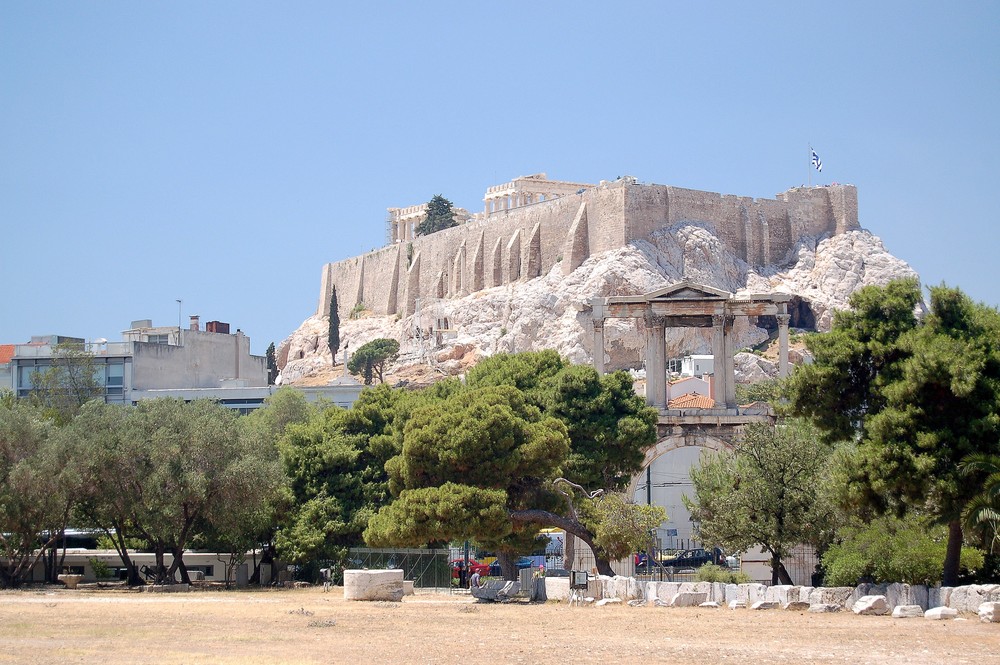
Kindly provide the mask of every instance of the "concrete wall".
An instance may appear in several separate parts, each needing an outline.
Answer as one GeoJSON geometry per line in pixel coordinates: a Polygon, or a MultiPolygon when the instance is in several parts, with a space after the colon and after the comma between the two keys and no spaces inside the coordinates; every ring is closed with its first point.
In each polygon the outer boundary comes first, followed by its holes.
{"type": "Polygon", "coordinates": [[[182,388],[217,388],[221,379],[244,378],[248,386],[267,386],[266,361],[264,357],[250,355],[250,338],[240,332],[233,334],[224,334],[185,330],[181,332],[183,346],[177,346],[139,342],[134,343],[132,382],[131,388],[138,390],[182,388]]]}
{"type": "Polygon", "coordinates": [[[773,199],[756,199],[660,185],[638,184],[628,177],[562,197],[491,214],[485,218],[408,242],[396,243],[364,255],[323,266],[317,315],[326,316],[333,286],[337,288],[340,316],[345,318],[358,303],[379,314],[412,315],[417,298],[458,297],[482,289],[541,276],[563,261],[567,274],[590,255],[620,247],[635,240],[649,240],[655,232],[681,222],[705,223],[733,253],[757,268],[781,262],[798,240],[805,236],[831,235],[858,228],[856,187],[849,185],[790,189],[773,199]]]}

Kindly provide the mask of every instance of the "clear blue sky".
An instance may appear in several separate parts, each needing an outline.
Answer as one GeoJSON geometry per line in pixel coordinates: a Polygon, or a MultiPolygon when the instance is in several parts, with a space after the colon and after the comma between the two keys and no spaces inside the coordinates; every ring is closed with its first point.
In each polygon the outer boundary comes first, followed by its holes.
{"type": "Polygon", "coordinates": [[[136,318],[168,326],[191,314],[229,322],[251,335],[255,354],[292,332],[316,308],[322,265],[383,245],[386,208],[420,203],[441,192],[459,206],[479,211],[485,189],[519,175],[545,171],[553,179],[592,182],[628,174],[648,182],[766,198],[807,181],[810,142],[825,162],[812,182],[857,184],[861,223],[918,270],[926,284],[949,283],[994,306],[1000,304],[998,160],[1000,145],[1000,2],[725,2],[701,3],[640,2],[33,2],[10,0],[0,8],[0,278],[4,286],[0,343],[24,343],[33,333],[115,339],[136,318]]]}

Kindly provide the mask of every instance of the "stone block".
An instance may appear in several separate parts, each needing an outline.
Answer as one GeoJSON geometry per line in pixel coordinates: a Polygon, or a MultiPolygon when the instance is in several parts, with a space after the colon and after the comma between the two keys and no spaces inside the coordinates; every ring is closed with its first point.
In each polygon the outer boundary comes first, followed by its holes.
{"type": "Polygon", "coordinates": [[[648,584],[654,586],[654,591],[647,594],[647,598],[657,599],[669,603],[673,596],[680,592],[680,583],[672,582],[651,582],[648,584]]]}
{"type": "Polygon", "coordinates": [[[726,603],[726,589],[727,585],[723,583],[711,583],[710,586],[709,600],[721,604],[726,603]]]}
{"type": "Polygon", "coordinates": [[[799,596],[798,600],[804,602],[809,603],[809,597],[815,587],[807,586],[799,587],[799,596]]]}
{"type": "Polygon", "coordinates": [[[866,595],[857,600],[852,606],[852,610],[855,614],[864,615],[883,615],[887,614],[891,611],[884,595],[866,595]]]}
{"type": "Polygon", "coordinates": [[[737,599],[738,597],[738,586],[735,584],[725,584],[724,599],[727,604],[737,599]]]}
{"type": "Polygon", "coordinates": [[[392,569],[388,570],[344,570],[344,600],[381,601],[401,601],[403,596],[403,569],[392,569]]]}
{"type": "Polygon", "coordinates": [[[811,606],[807,601],[794,600],[789,602],[782,604],[782,608],[786,610],[795,611],[808,611],[811,606]]]}
{"type": "Polygon", "coordinates": [[[699,607],[708,608],[714,608],[716,609],[720,607],[719,603],[715,601],[707,601],[700,604],[699,607]]]}
{"type": "Polygon", "coordinates": [[[414,582],[413,580],[403,580],[403,592],[404,596],[409,595],[415,595],[414,582]]]}
{"type": "Polygon", "coordinates": [[[990,601],[982,603],[978,609],[978,614],[980,621],[990,623],[1000,623],[1000,602],[990,601]]]}
{"type": "Polygon", "coordinates": [[[847,602],[856,589],[849,587],[820,587],[815,589],[809,594],[808,599],[811,605],[826,604],[837,604],[843,607],[847,607],[847,602]]]}
{"type": "Polygon", "coordinates": [[[747,608],[747,603],[745,599],[734,598],[728,602],[728,607],[733,610],[738,609],[743,609],[747,608]]]}
{"type": "Polygon", "coordinates": [[[149,585],[143,587],[143,591],[153,593],[171,593],[186,592],[190,591],[190,584],[178,583],[180,584],[149,585]]]}
{"type": "Polygon", "coordinates": [[[958,616],[958,611],[950,607],[940,606],[929,609],[924,613],[925,619],[937,620],[952,619],[958,616]]]}
{"type": "Polygon", "coordinates": [[[808,611],[812,613],[823,613],[838,612],[843,609],[843,605],[839,603],[817,603],[815,604],[810,604],[808,611]]]}
{"type": "Polygon", "coordinates": [[[545,596],[549,600],[568,601],[570,598],[569,577],[544,577],[545,596]]]}
{"type": "Polygon", "coordinates": [[[940,586],[936,587],[928,588],[928,607],[932,608],[936,607],[949,606],[950,596],[953,589],[952,587],[943,587],[940,586]]]}
{"type": "Polygon", "coordinates": [[[779,609],[779,604],[775,601],[759,600],[755,602],[750,606],[750,610],[762,610],[779,609]]]}
{"type": "Polygon", "coordinates": [[[898,605],[894,607],[891,617],[895,618],[907,618],[920,617],[924,616],[924,609],[919,605],[912,604],[908,605],[898,605]]]}
{"type": "Polygon", "coordinates": [[[696,606],[707,601],[707,593],[703,592],[687,591],[681,591],[674,595],[670,602],[670,606],[675,607],[683,607],[696,606]]]}
{"type": "Polygon", "coordinates": [[[968,585],[956,587],[952,590],[947,606],[955,609],[961,612],[968,612],[973,613],[977,612],[980,605],[991,600],[991,595],[994,590],[1000,587],[1000,585],[987,584],[989,585],[968,585]]]}
{"type": "Polygon", "coordinates": [[[765,595],[765,600],[774,601],[783,606],[791,602],[799,600],[799,591],[800,587],[792,585],[776,585],[768,588],[765,595]]]}
{"type": "Polygon", "coordinates": [[[595,606],[604,606],[610,604],[619,604],[623,602],[621,598],[604,598],[595,602],[595,606]]]}

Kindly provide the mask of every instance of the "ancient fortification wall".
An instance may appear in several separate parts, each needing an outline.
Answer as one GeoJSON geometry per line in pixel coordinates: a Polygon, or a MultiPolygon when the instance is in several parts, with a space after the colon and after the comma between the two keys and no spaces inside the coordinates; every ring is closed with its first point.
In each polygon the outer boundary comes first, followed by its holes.
{"type": "Polygon", "coordinates": [[[558,197],[477,216],[467,224],[408,241],[397,242],[372,252],[324,266],[317,315],[327,315],[333,286],[337,288],[339,312],[343,318],[359,303],[378,314],[414,314],[417,299],[457,297],[488,288],[540,276],[559,264],[567,275],[591,255],[616,248],[635,240],[648,240],[655,232],[682,222],[702,223],[709,227],[730,250],[757,268],[780,262],[801,237],[831,235],[859,228],[856,189],[852,184],[790,189],[773,199],[757,199],[658,185],[639,184],[629,177],[558,197]]]}

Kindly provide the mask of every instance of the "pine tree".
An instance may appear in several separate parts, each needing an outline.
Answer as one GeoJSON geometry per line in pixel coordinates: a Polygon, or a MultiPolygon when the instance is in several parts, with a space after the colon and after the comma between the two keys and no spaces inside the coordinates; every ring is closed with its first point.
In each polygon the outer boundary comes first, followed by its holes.
{"type": "Polygon", "coordinates": [[[454,218],[453,203],[439,194],[434,196],[427,204],[427,214],[425,218],[417,227],[416,232],[417,236],[423,236],[448,228],[454,227],[458,225],[454,218]]]}
{"type": "Polygon", "coordinates": [[[338,305],[336,287],[334,286],[332,292],[330,303],[329,317],[328,344],[334,363],[335,357],[340,345],[339,320],[338,305]]]}

